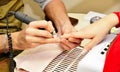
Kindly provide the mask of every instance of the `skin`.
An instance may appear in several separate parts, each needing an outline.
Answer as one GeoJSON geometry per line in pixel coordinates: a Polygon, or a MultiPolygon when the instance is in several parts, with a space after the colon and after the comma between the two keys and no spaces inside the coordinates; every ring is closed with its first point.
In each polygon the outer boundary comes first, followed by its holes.
{"type": "MultiPolygon", "coordinates": [[[[51,22],[50,21],[46,22],[48,21],[34,21],[32,22],[24,29],[18,32],[11,33],[12,41],[13,45],[13,49],[16,50],[23,50],[36,47],[37,46],[42,44],[51,43],[55,43],[60,41],[60,39],[58,38],[53,38],[53,35],[51,33],[54,29],[51,22]],[[46,30],[41,30],[38,28],[43,28],[46,30]]],[[[8,41],[6,38],[6,49],[8,50],[9,49],[8,46],[8,41]]],[[[0,46],[0,52],[2,52],[3,44],[1,42],[0,46]]],[[[0,43],[1,41],[2,42],[4,35],[0,35],[0,43]]]]}
{"type": "MultiPolygon", "coordinates": [[[[67,12],[63,3],[61,0],[53,0],[45,7],[45,11],[44,9],[46,15],[55,25],[58,31],[58,35],[59,37],[65,34],[66,34],[76,31],[72,25],[68,17],[67,12]]],[[[60,44],[61,47],[66,50],[69,50],[77,46],[78,44],[78,42],[72,42],[64,38],[62,38],[60,44]]],[[[78,40],[76,39],[74,38],[74,40],[78,40]]]]}
{"type": "MultiPolygon", "coordinates": [[[[52,23],[47,22],[47,24],[44,20],[43,22],[41,21],[34,21],[36,22],[31,22],[26,28],[21,31],[12,33],[11,35],[12,35],[13,46],[15,50],[23,50],[36,47],[37,46],[41,44],[50,43],[59,42],[61,47],[66,50],[69,50],[77,46],[78,44],[78,42],[72,42],[64,38],[65,39],[61,38],[62,39],[58,38],[53,38],[53,35],[51,33],[54,29],[52,25],[50,24],[52,23]],[[45,30],[40,30],[37,28],[45,28],[45,30]]],[[[75,30],[70,21],[68,17],[67,12],[63,3],[61,0],[52,0],[52,1],[48,3],[45,7],[44,11],[46,16],[53,22],[54,22],[55,25],[58,31],[58,37],[60,37],[62,35],[70,33],[75,31],[75,30]]],[[[4,35],[0,35],[0,42],[2,42],[4,35]]],[[[0,52],[2,52],[3,44],[1,44],[0,47],[0,52]]],[[[6,42],[7,46],[6,45],[6,49],[8,49],[8,45],[7,43],[9,42],[6,42]]]]}
{"type": "Polygon", "coordinates": [[[74,40],[70,40],[70,38],[75,38],[86,39],[90,39],[91,41],[87,43],[84,47],[86,50],[91,50],[91,48],[98,44],[100,42],[104,39],[111,29],[112,27],[116,26],[119,22],[118,17],[114,14],[112,13],[99,20],[94,23],[89,25],[84,28],[83,28],[78,31],[68,34],[67,34],[63,36],[62,37],[67,39],[71,41],[75,41],[74,40]]]}

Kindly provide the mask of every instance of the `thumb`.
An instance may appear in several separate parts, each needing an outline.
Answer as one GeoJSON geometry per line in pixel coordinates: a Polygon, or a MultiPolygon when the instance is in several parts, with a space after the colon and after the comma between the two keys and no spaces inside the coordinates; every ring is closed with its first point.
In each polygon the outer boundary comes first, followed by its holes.
{"type": "Polygon", "coordinates": [[[50,32],[53,32],[54,30],[54,28],[51,21],[49,21],[47,22],[48,26],[46,29],[50,32]]]}
{"type": "Polygon", "coordinates": [[[92,39],[92,40],[85,44],[84,48],[89,51],[90,50],[99,43],[103,40],[103,37],[97,36],[92,39]]]}

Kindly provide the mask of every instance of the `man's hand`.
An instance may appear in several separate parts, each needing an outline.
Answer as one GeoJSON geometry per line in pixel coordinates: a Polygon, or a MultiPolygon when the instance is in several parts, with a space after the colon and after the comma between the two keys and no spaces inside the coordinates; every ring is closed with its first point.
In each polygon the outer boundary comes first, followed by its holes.
{"type": "Polygon", "coordinates": [[[73,32],[75,32],[75,28],[70,24],[64,24],[58,31],[59,37],[61,37],[61,42],[60,43],[61,47],[65,49],[66,50],[71,50],[71,49],[76,47],[80,44],[81,40],[80,38],[66,38],[62,37],[62,35],[69,34],[73,32]]]}
{"type": "Polygon", "coordinates": [[[16,36],[16,38],[14,38],[18,41],[15,41],[17,49],[22,49],[23,50],[27,48],[32,48],[42,44],[51,43],[59,42],[59,38],[53,38],[53,37],[52,33],[54,29],[51,22],[49,21],[50,22],[44,21],[34,21],[30,23],[27,28],[19,32],[18,33],[16,36]],[[40,29],[41,27],[42,29],[43,30],[40,29]],[[44,27],[44,31],[43,29],[44,27]]]}

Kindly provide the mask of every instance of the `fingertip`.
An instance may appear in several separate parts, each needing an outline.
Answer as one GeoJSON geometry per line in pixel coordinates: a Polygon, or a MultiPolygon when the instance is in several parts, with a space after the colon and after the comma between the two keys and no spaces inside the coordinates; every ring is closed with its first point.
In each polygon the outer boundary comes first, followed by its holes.
{"type": "Polygon", "coordinates": [[[46,24],[48,24],[48,28],[50,32],[53,32],[55,30],[53,26],[51,21],[47,21],[49,22],[46,24]]]}
{"type": "Polygon", "coordinates": [[[92,44],[90,43],[92,42],[88,43],[84,46],[85,49],[89,51],[90,50],[95,46],[92,44]]]}
{"type": "Polygon", "coordinates": [[[52,22],[50,21],[47,22],[50,24],[52,24],[52,22]]]}
{"type": "Polygon", "coordinates": [[[78,36],[76,32],[72,32],[70,35],[72,36],[70,37],[74,37],[78,36]]]}

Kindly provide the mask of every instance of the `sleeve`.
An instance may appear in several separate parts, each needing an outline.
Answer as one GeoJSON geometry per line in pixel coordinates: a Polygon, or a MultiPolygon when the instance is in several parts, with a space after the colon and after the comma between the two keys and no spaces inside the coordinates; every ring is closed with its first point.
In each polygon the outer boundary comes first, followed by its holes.
{"type": "Polygon", "coordinates": [[[111,44],[107,53],[104,66],[103,71],[104,72],[120,72],[120,43],[119,45],[120,41],[120,34],[117,35],[117,36],[111,44]]]}
{"type": "Polygon", "coordinates": [[[120,27],[120,12],[114,12],[113,11],[114,15],[115,13],[118,18],[119,23],[118,24],[116,27],[120,27]]]}
{"type": "Polygon", "coordinates": [[[40,5],[44,11],[45,6],[51,1],[53,0],[33,0],[36,2],[40,3],[40,5]]]}

